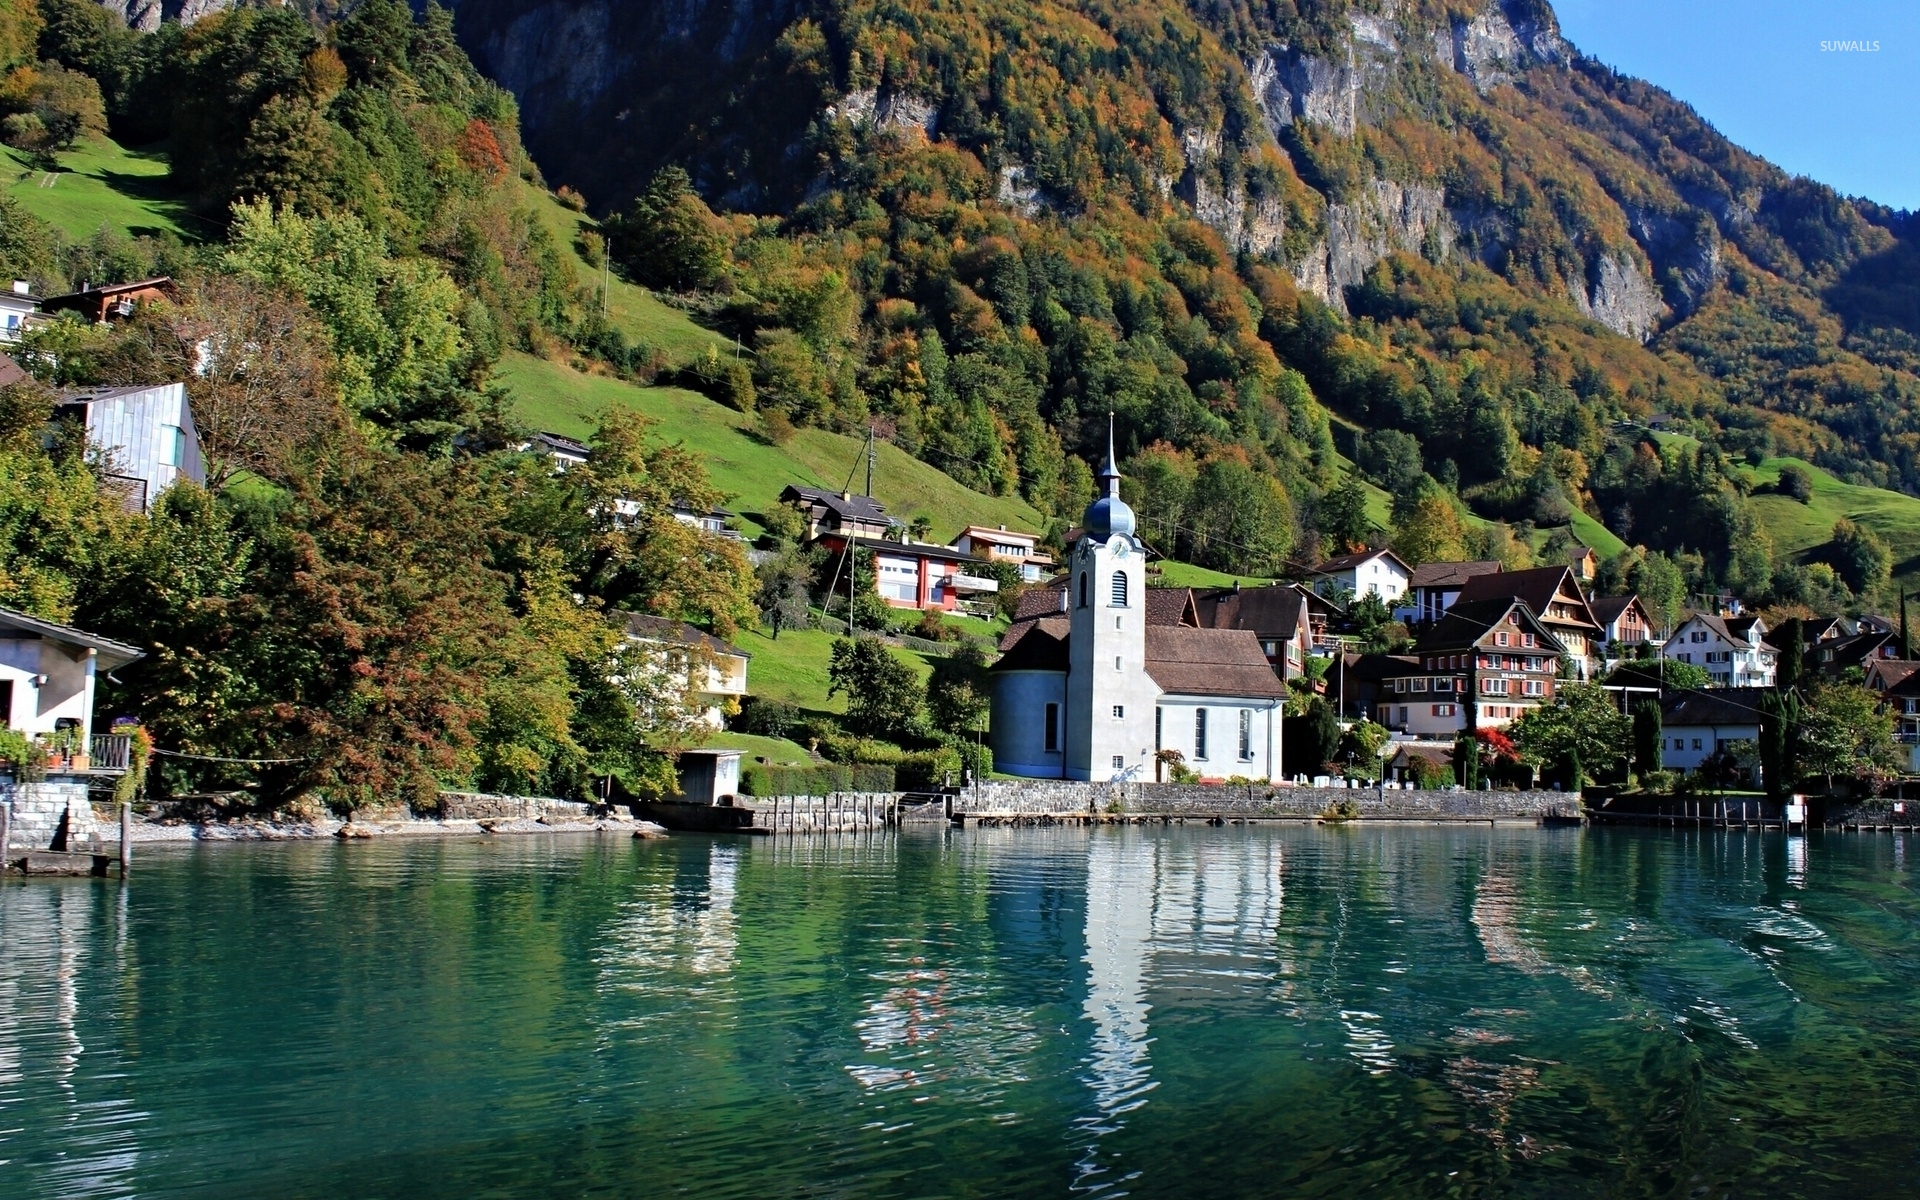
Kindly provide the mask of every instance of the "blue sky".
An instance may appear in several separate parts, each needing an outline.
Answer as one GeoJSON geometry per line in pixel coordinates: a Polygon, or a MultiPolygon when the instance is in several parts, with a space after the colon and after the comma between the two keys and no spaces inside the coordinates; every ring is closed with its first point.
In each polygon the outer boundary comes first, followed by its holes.
{"type": "Polygon", "coordinates": [[[1900,0],[1554,0],[1564,35],[1581,50],[1622,72],[1655,83],[1690,104],[1731,140],[1788,170],[1897,208],[1920,209],[1920,1],[1900,0]],[[1822,52],[1821,42],[1879,42],[1879,52],[1822,52]]]}

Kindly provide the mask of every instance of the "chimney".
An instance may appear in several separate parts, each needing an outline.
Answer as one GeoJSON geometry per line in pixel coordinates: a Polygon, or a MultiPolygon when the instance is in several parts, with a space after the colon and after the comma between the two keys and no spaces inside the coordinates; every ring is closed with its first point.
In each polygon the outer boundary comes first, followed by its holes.
{"type": "Polygon", "coordinates": [[[1059,603],[1058,611],[1064,613],[1069,611],[1068,592],[1066,588],[1062,587],[1058,593],[1059,603]]]}
{"type": "Polygon", "coordinates": [[[1007,527],[1005,524],[1001,524],[997,527],[999,531],[1003,532],[1007,531],[1007,527]]]}
{"type": "Polygon", "coordinates": [[[1241,590],[1241,582],[1236,578],[1232,586],[1232,590],[1235,595],[1239,594],[1241,590]]]}
{"type": "Polygon", "coordinates": [[[16,279],[12,284],[13,293],[17,295],[27,295],[31,294],[31,286],[29,281],[16,279]]]}
{"type": "Polygon", "coordinates": [[[850,492],[843,491],[840,496],[843,502],[850,502],[851,496],[850,492]]]}

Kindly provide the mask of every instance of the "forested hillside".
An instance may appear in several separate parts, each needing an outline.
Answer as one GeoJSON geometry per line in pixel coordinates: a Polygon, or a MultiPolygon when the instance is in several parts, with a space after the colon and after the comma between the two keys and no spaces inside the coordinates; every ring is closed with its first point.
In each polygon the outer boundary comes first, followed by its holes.
{"type": "Polygon", "coordinates": [[[1539,0],[1288,3],[764,3],[659,6],[460,0],[460,36],[483,68],[522,96],[530,140],[545,169],[611,215],[614,259],[638,279],[697,298],[715,324],[756,347],[757,404],[793,423],[881,424],[906,449],[1071,518],[1082,481],[1059,475],[1053,444],[1085,457],[1111,409],[1132,452],[1153,448],[1178,478],[1148,509],[1166,551],[1260,567],[1305,544],[1362,537],[1336,487],[1322,409],[1387,438],[1357,448],[1370,478],[1400,494],[1400,516],[1445,502],[1495,520],[1552,525],[1577,506],[1631,542],[1684,560],[1695,588],[1728,584],[1760,599],[1823,599],[1757,524],[1725,459],[1793,454],[1861,484],[1920,489],[1908,219],[1787,175],[1726,141],[1681,102],[1577,54],[1539,0]],[[1704,450],[1666,453],[1639,427],[1658,417],[1704,450]],[[1278,485],[1252,489],[1240,469],[1278,485]]]}

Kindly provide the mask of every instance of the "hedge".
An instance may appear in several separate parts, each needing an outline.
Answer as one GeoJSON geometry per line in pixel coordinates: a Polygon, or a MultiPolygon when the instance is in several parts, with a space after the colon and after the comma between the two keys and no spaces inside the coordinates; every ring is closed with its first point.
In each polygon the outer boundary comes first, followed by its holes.
{"type": "Polygon", "coordinates": [[[743,769],[740,783],[741,794],[759,797],[791,795],[823,796],[836,793],[861,792],[891,793],[896,790],[896,770],[891,764],[845,764],[827,763],[809,767],[789,767],[754,764],[743,769]]]}

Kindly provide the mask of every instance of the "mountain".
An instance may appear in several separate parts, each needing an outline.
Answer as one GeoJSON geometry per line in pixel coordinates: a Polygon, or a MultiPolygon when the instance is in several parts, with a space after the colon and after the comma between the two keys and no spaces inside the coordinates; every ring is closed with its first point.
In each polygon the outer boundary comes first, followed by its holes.
{"type": "MultiPolygon", "coordinates": [[[[617,5],[605,0],[456,0],[454,33],[481,73],[514,94],[517,131],[547,182],[586,194],[616,264],[752,350],[751,387],[729,376],[710,393],[778,424],[870,428],[981,491],[1018,494],[1065,522],[1089,483],[1070,459],[1098,452],[1109,412],[1167,550],[1219,566],[1273,563],[1298,545],[1366,536],[1338,492],[1349,456],[1409,514],[1437,486],[1475,518],[1551,527],[1580,509],[1629,541],[1680,558],[1694,580],[1788,600],[1804,592],[1745,495],[1753,484],[1730,460],[1805,459],[1852,483],[1920,492],[1920,322],[1909,216],[1840,195],[1740,150],[1674,97],[1579,54],[1542,0],[726,0],[617,5]]],[[[139,28],[220,9],[222,0],[116,0],[108,5],[139,28]]],[[[560,335],[619,366],[645,356],[577,321],[560,335]]]]}

